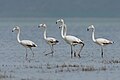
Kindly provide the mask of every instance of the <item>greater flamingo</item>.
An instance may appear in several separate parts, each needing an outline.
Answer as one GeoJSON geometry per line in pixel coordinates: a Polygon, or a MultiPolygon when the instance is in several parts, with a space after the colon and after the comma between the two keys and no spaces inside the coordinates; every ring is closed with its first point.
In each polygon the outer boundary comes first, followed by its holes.
{"type": "Polygon", "coordinates": [[[87,29],[88,32],[91,28],[92,32],[92,38],[93,42],[101,46],[101,55],[103,58],[103,46],[110,44],[112,44],[114,42],[103,38],[99,38],[95,39],[95,33],[94,35],[95,29],[93,25],[90,25],[87,29]]]}
{"type": "Polygon", "coordinates": [[[32,51],[32,47],[37,47],[37,45],[33,42],[29,40],[20,40],[19,35],[20,37],[20,28],[21,27],[17,26],[13,28],[12,32],[17,31],[17,39],[18,43],[19,43],[26,48],[26,60],[28,55],[27,52],[27,48],[29,48],[32,52],[32,53],[34,57],[34,52],[32,51]]]}
{"type": "Polygon", "coordinates": [[[51,50],[51,52],[47,54],[44,55],[52,54],[53,57],[54,50],[53,46],[57,44],[59,41],[56,39],[52,37],[47,37],[46,33],[47,29],[46,31],[47,27],[47,25],[45,24],[39,24],[38,28],[39,27],[40,28],[41,26],[44,30],[44,38],[48,45],[49,43],[51,50]]]}
{"type": "MultiPolygon", "coordinates": [[[[61,35],[62,37],[66,42],[67,43],[71,46],[71,59],[73,55],[73,46],[80,44],[81,46],[81,48],[79,52],[78,53],[78,57],[81,57],[80,54],[81,51],[84,46],[84,42],[78,38],[74,36],[68,35],[66,35],[67,31],[67,27],[66,24],[65,24],[63,19],[58,19],[60,20],[57,20],[56,24],[59,23],[60,23],[60,27],[58,28],[61,28],[61,35]]],[[[74,52],[74,57],[76,57],[76,52],[74,52]]]]}

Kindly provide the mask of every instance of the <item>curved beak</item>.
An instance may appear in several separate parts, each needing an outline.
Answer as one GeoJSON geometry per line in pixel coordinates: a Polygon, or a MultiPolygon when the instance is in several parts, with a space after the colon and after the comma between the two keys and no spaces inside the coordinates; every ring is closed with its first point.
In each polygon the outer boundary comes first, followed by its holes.
{"type": "Polygon", "coordinates": [[[56,23],[57,25],[57,22],[56,23]]]}
{"type": "Polygon", "coordinates": [[[89,31],[88,27],[87,30],[88,31],[89,31]]]}
{"type": "Polygon", "coordinates": [[[59,30],[61,27],[63,26],[59,26],[59,30]]]}
{"type": "Polygon", "coordinates": [[[13,27],[12,32],[14,32],[15,28],[14,29],[13,27]]]}

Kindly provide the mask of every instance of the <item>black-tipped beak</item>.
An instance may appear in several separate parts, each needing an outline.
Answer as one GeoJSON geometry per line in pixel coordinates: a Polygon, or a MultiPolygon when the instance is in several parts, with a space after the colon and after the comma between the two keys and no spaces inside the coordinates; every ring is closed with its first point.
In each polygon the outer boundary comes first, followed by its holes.
{"type": "Polygon", "coordinates": [[[56,23],[57,25],[57,22],[56,23]]]}
{"type": "Polygon", "coordinates": [[[40,26],[37,27],[40,28],[40,26]]]}
{"type": "Polygon", "coordinates": [[[14,32],[13,29],[12,32],[14,32]]]}
{"type": "Polygon", "coordinates": [[[87,30],[88,31],[89,31],[88,27],[87,30]]]}

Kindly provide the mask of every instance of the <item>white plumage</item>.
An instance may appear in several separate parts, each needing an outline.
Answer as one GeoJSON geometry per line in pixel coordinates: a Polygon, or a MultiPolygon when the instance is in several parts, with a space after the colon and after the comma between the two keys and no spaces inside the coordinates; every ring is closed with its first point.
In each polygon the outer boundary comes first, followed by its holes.
{"type": "Polygon", "coordinates": [[[94,35],[95,29],[93,25],[91,25],[87,28],[88,32],[91,28],[92,32],[92,38],[93,42],[101,46],[101,55],[103,58],[103,46],[105,46],[109,44],[112,44],[114,42],[107,39],[101,38],[99,38],[95,39],[95,33],[94,35]]]}
{"type": "MultiPolygon", "coordinates": [[[[65,24],[63,19],[58,19],[60,20],[57,20],[56,24],[59,23],[60,23],[60,27],[58,28],[61,28],[61,35],[64,40],[71,46],[71,57],[72,59],[73,51],[72,47],[79,44],[81,45],[81,48],[79,52],[78,53],[78,57],[80,57],[80,53],[84,45],[84,42],[78,38],[74,36],[68,35],[66,35],[67,32],[67,28],[66,24],[65,24]]],[[[75,58],[76,54],[74,51],[74,56],[75,58]]]]}
{"type": "Polygon", "coordinates": [[[33,42],[29,40],[22,40],[21,39],[20,44],[27,48],[33,47],[37,47],[37,45],[33,42]]]}
{"type": "Polygon", "coordinates": [[[112,44],[113,42],[103,38],[98,38],[97,40],[96,38],[96,43],[102,46],[109,45],[107,44],[112,44]]]}
{"type": "Polygon", "coordinates": [[[39,27],[40,29],[40,27],[44,28],[44,38],[48,45],[49,43],[51,50],[51,52],[45,55],[52,54],[52,56],[54,52],[53,45],[56,45],[59,41],[56,39],[52,37],[47,37],[46,33],[47,29],[46,31],[47,27],[46,24],[39,24],[38,28],[39,27]]]}
{"type": "Polygon", "coordinates": [[[32,52],[33,56],[34,56],[34,55],[33,51],[32,51],[32,47],[37,47],[37,45],[33,42],[29,40],[20,40],[19,35],[20,37],[20,28],[21,27],[17,26],[13,28],[12,32],[17,31],[17,41],[26,48],[26,60],[27,58],[27,48],[31,48],[30,49],[32,52]]]}

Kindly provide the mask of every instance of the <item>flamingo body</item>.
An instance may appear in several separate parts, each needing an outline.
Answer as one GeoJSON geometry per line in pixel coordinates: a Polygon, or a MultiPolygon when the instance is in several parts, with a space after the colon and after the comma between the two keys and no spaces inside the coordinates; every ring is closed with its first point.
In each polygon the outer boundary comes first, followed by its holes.
{"type": "Polygon", "coordinates": [[[56,39],[52,37],[48,37],[47,36],[46,41],[49,45],[56,45],[59,41],[56,39]]]}
{"type": "Polygon", "coordinates": [[[82,42],[79,38],[78,38],[74,36],[68,35],[66,36],[65,36],[64,40],[69,44],[74,46],[82,42]]]}
{"type": "Polygon", "coordinates": [[[99,45],[104,46],[109,45],[107,44],[112,44],[113,42],[109,40],[102,38],[97,38],[95,42],[96,43],[99,45]]]}
{"type": "Polygon", "coordinates": [[[27,48],[33,47],[37,47],[37,45],[33,42],[29,40],[22,40],[21,39],[20,44],[27,48]]]}

